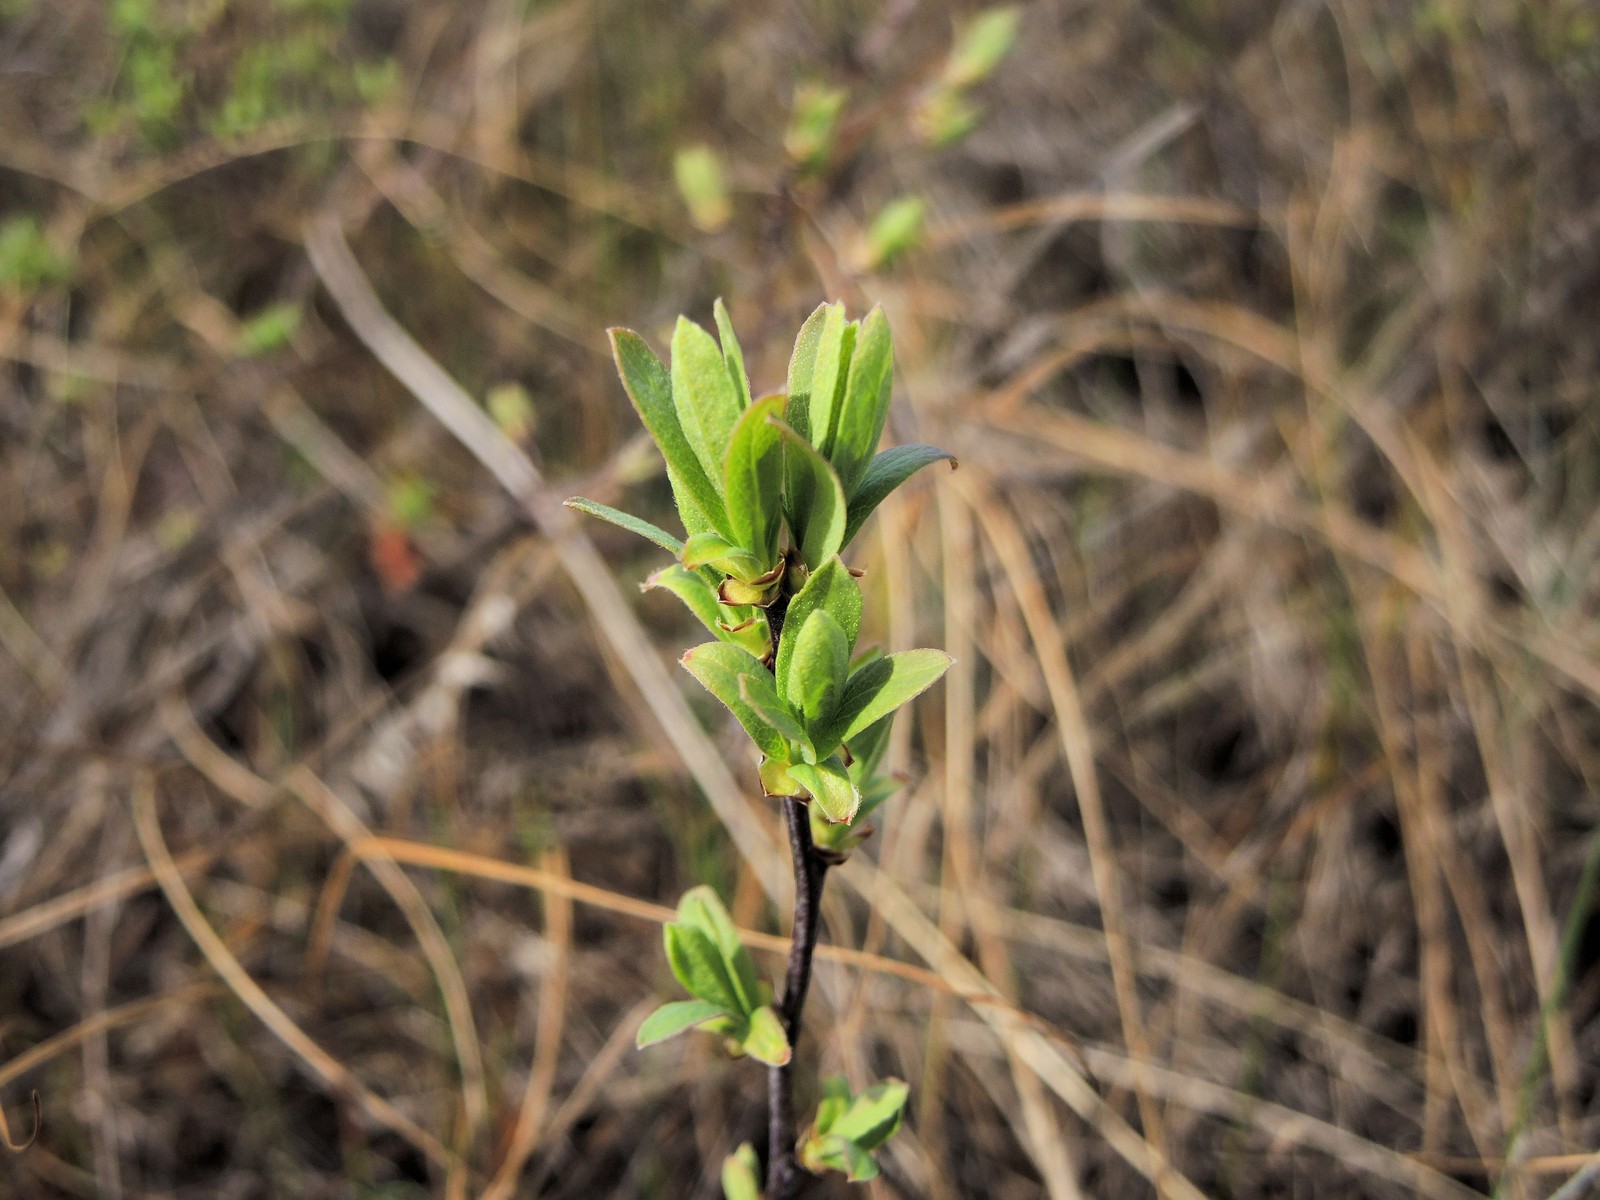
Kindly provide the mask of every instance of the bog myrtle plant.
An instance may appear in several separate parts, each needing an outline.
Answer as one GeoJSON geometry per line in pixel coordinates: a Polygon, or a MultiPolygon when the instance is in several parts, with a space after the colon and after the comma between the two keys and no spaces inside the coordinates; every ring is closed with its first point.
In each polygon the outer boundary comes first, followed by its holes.
{"type": "Polygon", "coordinates": [[[866,822],[897,787],[880,769],[892,715],[941,677],[951,661],[941,650],[921,649],[890,654],[857,645],[863,608],[858,575],[842,558],[868,518],[890,493],[926,465],[954,457],[929,445],[907,445],[879,451],[892,392],[893,356],[888,323],[880,308],[852,322],[841,303],[819,305],[798,332],[784,392],[754,396],[728,313],[719,299],[713,308],[717,336],[681,316],[672,337],[669,368],[631,330],[611,330],[615,359],[626,391],[663,456],[684,539],[626,512],[576,497],[568,505],[648,538],[676,559],[645,582],[679,598],[714,637],[683,655],[683,667],[733,714],[759,753],[756,776],[784,811],[796,882],[791,951],[781,999],[758,974],[721,900],[706,886],[689,890],[663,934],[669,967],[690,998],[669,1002],[646,1019],[637,1035],[641,1048],[694,1029],[716,1035],[728,1051],[768,1066],[768,1149],[764,1191],[755,1148],[745,1144],[723,1164],[722,1182],[728,1200],[784,1200],[797,1194],[808,1175],[839,1171],[855,1182],[878,1174],[873,1154],[899,1127],[907,1085],[891,1078],[853,1094],[843,1077],[823,1082],[815,1117],[796,1133],[794,1059],[817,934],[820,897],[825,878],[871,832],[866,822]]]}

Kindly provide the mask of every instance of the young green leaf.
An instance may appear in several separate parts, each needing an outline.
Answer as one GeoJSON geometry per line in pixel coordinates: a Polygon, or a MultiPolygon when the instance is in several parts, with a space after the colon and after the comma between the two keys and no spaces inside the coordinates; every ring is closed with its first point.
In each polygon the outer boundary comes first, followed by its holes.
{"type": "Polygon", "coordinates": [[[721,1182],[725,1200],[762,1200],[759,1178],[759,1161],[753,1148],[749,1143],[743,1143],[736,1152],[725,1159],[721,1174],[721,1182]]]}
{"type": "Polygon", "coordinates": [[[809,750],[810,746],[809,738],[800,722],[779,699],[775,691],[761,687],[753,682],[753,676],[742,676],[739,681],[740,696],[764,721],[789,741],[809,750]]]}
{"type": "Polygon", "coordinates": [[[848,1109],[852,1096],[847,1078],[842,1075],[832,1075],[825,1078],[821,1084],[818,1108],[813,1124],[815,1132],[823,1134],[830,1132],[834,1121],[848,1109]]]}
{"type": "Polygon", "coordinates": [[[677,911],[680,922],[700,929],[711,937],[722,956],[739,998],[738,1014],[747,1014],[763,1002],[760,997],[760,985],[752,962],[724,905],[713,889],[703,884],[689,890],[680,900],[677,911]]]}
{"type": "Polygon", "coordinates": [[[918,470],[936,461],[947,460],[955,468],[957,461],[953,455],[928,445],[915,444],[894,447],[876,454],[867,466],[849,500],[847,521],[842,544],[852,541],[865,521],[886,497],[918,470]]]}
{"type": "Polygon", "coordinates": [[[641,1049],[668,1039],[714,1018],[735,1015],[713,1003],[701,1000],[672,1001],[653,1012],[639,1027],[636,1037],[636,1046],[641,1049]]]}
{"type": "Polygon", "coordinates": [[[847,510],[842,486],[830,463],[808,442],[789,426],[774,421],[783,437],[786,492],[786,516],[803,562],[812,568],[836,553],[843,547],[847,510]]]}
{"type": "Polygon", "coordinates": [[[712,642],[695,647],[683,656],[682,663],[696,679],[731,711],[761,751],[768,756],[784,759],[789,751],[783,736],[763,719],[762,715],[742,699],[741,681],[746,680],[753,693],[768,701],[770,707],[779,707],[771,677],[759,660],[745,651],[724,643],[712,642]]]}
{"type": "MultiPolygon", "coordinates": [[[[671,388],[679,423],[702,468],[720,492],[724,460],[729,439],[742,408],[718,344],[707,331],[684,317],[679,317],[672,339],[671,388]]],[[[729,528],[724,531],[734,537],[734,531],[729,528]]]]}
{"type": "Polygon", "coordinates": [[[831,307],[821,329],[813,372],[807,422],[810,443],[825,456],[831,457],[838,412],[847,381],[849,365],[853,354],[857,329],[856,323],[846,321],[843,303],[831,307]]]}
{"type": "Polygon", "coordinates": [[[849,677],[849,642],[845,630],[825,608],[818,608],[806,616],[794,643],[793,657],[789,663],[784,697],[793,709],[799,712],[808,728],[825,725],[832,716],[849,677]]]}
{"type": "Polygon", "coordinates": [[[724,492],[733,535],[752,551],[761,563],[768,567],[777,560],[777,543],[782,514],[783,455],[782,437],[772,420],[782,414],[783,397],[774,395],[746,408],[732,429],[724,464],[724,492]]]}
{"type": "Polygon", "coordinates": [[[766,617],[760,610],[749,607],[724,605],[719,601],[716,588],[701,571],[688,569],[675,563],[648,576],[641,586],[642,590],[663,589],[678,597],[712,634],[721,640],[761,657],[769,652],[771,640],[766,617]]]}
{"type": "Polygon", "coordinates": [[[726,370],[732,382],[741,407],[748,407],[751,403],[751,393],[741,347],[736,336],[727,310],[720,296],[714,301],[713,312],[726,370]]]}
{"type": "Polygon", "coordinates": [[[835,555],[814,568],[798,593],[790,601],[774,662],[774,672],[779,692],[787,695],[790,667],[799,633],[812,612],[824,609],[836,620],[845,633],[848,644],[853,647],[858,635],[862,610],[862,599],[859,587],[841,561],[835,555]]]}
{"type": "Polygon", "coordinates": [[[729,1013],[739,1014],[743,1010],[736,989],[720,951],[710,935],[697,927],[680,923],[672,923],[664,926],[664,943],[669,965],[681,985],[693,996],[729,1013]]]}
{"type": "Polygon", "coordinates": [[[828,456],[835,467],[847,495],[851,494],[877,447],[885,424],[891,396],[893,359],[888,322],[881,308],[875,307],[862,322],[849,368],[844,394],[828,456]]]}
{"type": "Polygon", "coordinates": [[[899,1127],[909,1090],[907,1084],[897,1079],[890,1079],[871,1086],[853,1098],[846,1110],[832,1122],[828,1132],[847,1138],[868,1151],[875,1149],[888,1140],[899,1127]]]}
{"type": "Polygon", "coordinates": [[[942,676],[953,660],[940,650],[920,649],[897,653],[868,664],[850,677],[827,735],[819,734],[815,738],[819,752],[825,753],[841,741],[848,741],[928,688],[942,676]]]}
{"type": "Polygon", "coordinates": [[[792,1050],[779,1018],[771,1006],[762,1006],[749,1014],[748,1028],[740,1047],[751,1057],[770,1066],[782,1066],[788,1063],[792,1056],[792,1050]]]}
{"type": "Polygon", "coordinates": [[[810,436],[809,410],[812,381],[823,326],[832,307],[825,302],[817,307],[806,320],[798,333],[788,369],[787,382],[788,403],[785,412],[785,421],[803,437],[810,436]]]}
{"type": "Polygon", "coordinates": [[[943,74],[944,81],[952,87],[963,88],[973,85],[988,76],[1009,53],[1014,43],[1020,14],[1017,7],[1009,5],[989,9],[983,12],[963,30],[947,61],[943,74]]]}
{"type": "Polygon", "coordinates": [[[832,758],[823,763],[813,764],[790,764],[788,771],[806,790],[829,822],[848,824],[854,820],[860,805],[860,794],[839,758],[832,758]]]}
{"type": "Polygon", "coordinates": [[[625,389],[641,420],[661,450],[679,514],[690,536],[710,528],[726,534],[726,517],[720,494],[697,457],[679,421],[673,398],[673,385],[668,371],[638,334],[620,327],[609,330],[617,368],[625,389]]]}
{"type": "Polygon", "coordinates": [[[566,506],[601,519],[646,538],[675,555],[683,551],[683,543],[657,526],[640,518],[603,504],[580,497],[572,497],[564,502],[566,506]]]}

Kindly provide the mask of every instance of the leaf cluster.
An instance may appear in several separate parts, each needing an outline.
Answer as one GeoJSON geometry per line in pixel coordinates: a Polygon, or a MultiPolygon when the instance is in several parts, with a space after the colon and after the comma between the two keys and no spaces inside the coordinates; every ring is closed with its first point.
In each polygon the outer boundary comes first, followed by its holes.
{"type": "Polygon", "coordinates": [[[790,1043],[772,1003],[771,985],[757,976],[753,963],[725,907],[711,887],[699,886],[686,893],[678,903],[678,920],[664,926],[664,942],[670,969],[692,999],[670,1002],[647,1017],[638,1030],[636,1042],[641,1049],[695,1028],[722,1036],[729,1051],[778,1067],[790,1061],[790,1043]]]}
{"type": "Polygon", "coordinates": [[[829,1170],[843,1171],[851,1182],[862,1182],[876,1177],[880,1170],[871,1154],[899,1129],[908,1093],[908,1085],[897,1079],[885,1080],[853,1095],[844,1076],[833,1076],[824,1082],[822,1096],[813,1124],[801,1142],[799,1156],[802,1165],[817,1175],[829,1170]]]}

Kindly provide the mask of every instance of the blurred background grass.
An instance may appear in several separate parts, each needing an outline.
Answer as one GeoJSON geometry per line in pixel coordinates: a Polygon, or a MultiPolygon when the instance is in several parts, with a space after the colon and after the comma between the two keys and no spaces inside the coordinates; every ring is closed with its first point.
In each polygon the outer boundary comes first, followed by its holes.
{"type": "Polygon", "coordinates": [[[1015,48],[975,7],[903,0],[766,5],[500,0],[3,0],[0,49],[0,1102],[20,1152],[0,1153],[0,1192],[21,1197],[714,1196],[720,1157],[763,1127],[760,1075],[694,1040],[636,1054],[632,1029],[667,984],[653,903],[712,881],[748,927],[781,934],[775,820],[722,717],[668,670],[692,632],[666,599],[632,592],[657,557],[607,527],[572,528],[551,504],[576,491],[665,515],[666,488],[606,358],[604,328],[627,323],[663,346],[671,319],[727,298],[759,388],[780,385],[793,330],[823,297],[889,311],[899,360],[893,439],[940,443],[963,460],[888,503],[862,545],[871,624],[889,644],[946,646],[960,666],[901,723],[893,753],[909,784],[830,895],[825,941],[865,952],[821,965],[806,1034],[821,1070],[909,1079],[915,1110],[872,1197],[1581,1195],[1600,1144],[1600,721],[1600,446],[1593,399],[1600,374],[1600,21],[1588,0],[1063,1],[1020,6],[1015,48]],[[500,430],[477,457],[438,418],[482,406],[500,430]]]}

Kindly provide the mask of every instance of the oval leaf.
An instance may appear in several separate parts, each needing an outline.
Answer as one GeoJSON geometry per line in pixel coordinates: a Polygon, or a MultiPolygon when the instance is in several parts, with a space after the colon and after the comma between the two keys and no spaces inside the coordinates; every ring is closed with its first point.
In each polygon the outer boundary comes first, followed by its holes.
{"type": "Polygon", "coordinates": [[[723,466],[723,481],[728,515],[736,537],[754,553],[765,569],[777,562],[777,544],[782,515],[783,456],[782,436],[770,420],[780,415],[784,398],[772,395],[746,409],[733,428],[723,466]]]}
{"type": "Polygon", "coordinates": [[[720,951],[710,935],[695,926],[672,922],[664,927],[664,943],[669,965],[681,985],[693,996],[717,1007],[723,1011],[736,1014],[743,1011],[736,990],[720,951]]]}
{"type": "Polygon", "coordinates": [[[949,461],[953,470],[958,462],[953,455],[932,446],[916,444],[890,448],[874,456],[857,484],[848,504],[848,515],[842,545],[852,541],[866,520],[885,498],[917,471],[934,462],[942,460],[949,461]]]}
{"type": "Polygon", "coordinates": [[[653,1012],[640,1026],[636,1036],[636,1046],[641,1049],[668,1039],[711,1019],[733,1015],[717,1005],[700,1000],[670,1002],[653,1012]]]}
{"type": "Polygon", "coordinates": [[[885,424],[892,391],[893,355],[888,322],[881,308],[875,307],[861,323],[828,456],[839,475],[847,496],[851,495],[873,455],[885,424]]]}
{"type": "Polygon", "coordinates": [[[763,753],[780,759],[787,756],[788,748],[781,734],[764,720],[758,712],[743,700],[740,681],[747,680],[752,691],[773,707],[779,707],[771,676],[756,658],[745,651],[724,643],[707,643],[692,649],[683,656],[682,663],[697,680],[730,710],[763,753]]]}
{"type": "Polygon", "coordinates": [[[946,653],[929,648],[897,653],[870,663],[853,674],[840,701],[833,725],[826,737],[816,737],[818,752],[826,753],[843,741],[848,741],[928,688],[944,674],[952,660],[946,653]]]}
{"type": "Polygon", "coordinates": [[[788,608],[774,663],[774,672],[779,692],[787,695],[789,671],[799,633],[811,613],[820,609],[828,611],[844,630],[848,644],[853,647],[858,635],[862,609],[862,599],[859,586],[840,560],[834,555],[812,570],[804,585],[792,599],[788,608]]]}
{"type": "Polygon", "coordinates": [[[684,317],[679,317],[672,339],[671,389],[678,420],[697,459],[720,493],[723,461],[732,431],[742,407],[736,394],[720,349],[709,333],[684,317]]]}
{"type": "Polygon", "coordinates": [[[784,696],[792,708],[798,710],[808,728],[815,728],[826,724],[832,716],[849,677],[849,645],[845,631],[834,617],[823,608],[818,608],[806,616],[794,644],[794,653],[789,665],[784,696]]]}
{"type": "Polygon", "coordinates": [[[749,1056],[770,1066],[782,1066],[787,1064],[792,1056],[791,1046],[776,1012],[769,1006],[762,1006],[750,1014],[748,1028],[741,1047],[749,1056]]]}
{"type": "Polygon", "coordinates": [[[835,824],[848,824],[853,821],[860,807],[860,793],[839,760],[835,758],[819,764],[789,764],[789,774],[804,787],[826,819],[835,824]]]}
{"type": "Polygon", "coordinates": [[[785,415],[786,422],[804,437],[809,435],[809,406],[813,375],[822,328],[831,306],[825,302],[815,309],[803,324],[797,336],[787,375],[787,392],[789,399],[785,415]]]}
{"type": "Polygon", "coordinates": [[[773,420],[784,440],[784,465],[786,516],[804,563],[814,569],[843,546],[847,519],[847,510],[842,486],[832,466],[808,441],[787,425],[773,420]]]}

